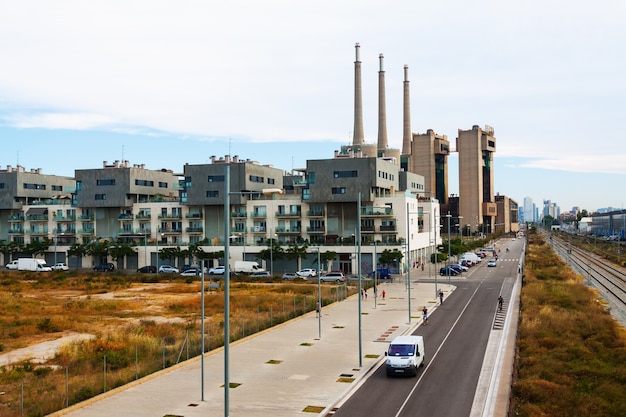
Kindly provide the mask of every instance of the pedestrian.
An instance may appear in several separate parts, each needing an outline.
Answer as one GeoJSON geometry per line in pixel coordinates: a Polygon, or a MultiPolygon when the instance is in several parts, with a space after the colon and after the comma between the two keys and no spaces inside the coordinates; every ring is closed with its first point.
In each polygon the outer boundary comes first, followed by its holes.
{"type": "Polygon", "coordinates": [[[364,289],[364,296],[365,300],[367,300],[368,294],[367,289],[364,289]]]}
{"type": "Polygon", "coordinates": [[[423,316],[422,314],[423,324],[426,325],[428,321],[428,311],[425,305],[422,310],[423,316]]]}
{"type": "Polygon", "coordinates": [[[498,307],[499,311],[501,311],[503,307],[503,297],[500,295],[498,298],[498,307]]]}
{"type": "Polygon", "coordinates": [[[361,289],[361,299],[364,300],[365,298],[365,289],[361,289]]]}
{"type": "Polygon", "coordinates": [[[382,299],[385,300],[386,293],[384,289],[382,292],[382,299]]]}
{"type": "Polygon", "coordinates": [[[443,297],[444,295],[441,289],[439,292],[440,304],[443,304],[443,297]]]}

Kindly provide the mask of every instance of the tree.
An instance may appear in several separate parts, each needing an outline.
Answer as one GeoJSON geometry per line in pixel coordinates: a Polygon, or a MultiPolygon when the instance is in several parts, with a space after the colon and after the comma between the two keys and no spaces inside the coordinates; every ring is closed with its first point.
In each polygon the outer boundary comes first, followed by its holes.
{"type": "Polygon", "coordinates": [[[109,241],[102,239],[96,239],[86,244],[86,254],[95,257],[99,262],[105,261],[108,256],[110,243],[109,241]]]}
{"type": "Polygon", "coordinates": [[[113,260],[117,261],[118,259],[122,259],[126,257],[135,253],[134,247],[130,244],[126,242],[117,242],[117,243],[109,247],[109,253],[113,260]]]}
{"type": "Polygon", "coordinates": [[[24,246],[23,252],[34,257],[42,254],[46,252],[51,244],[51,241],[47,238],[43,238],[45,239],[32,241],[24,246]]]}
{"type": "Polygon", "coordinates": [[[386,249],[380,254],[379,259],[380,263],[387,266],[391,265],[395,265],[399,266],[398,263],[405,257],[401,250],[395,249],[392,250],[386,249]]]}
{"type": "MultiPolygon", "coordinates": [[[[87,245],[86,245],[82,243],[73,243],[69,248],[67,251],[67,255],[70,256],[74,256],[82,260],[82,259],[87,253],[87,245]]],[[[82,265],[82,261],[77,263],[79,266],[82,265]]]]}

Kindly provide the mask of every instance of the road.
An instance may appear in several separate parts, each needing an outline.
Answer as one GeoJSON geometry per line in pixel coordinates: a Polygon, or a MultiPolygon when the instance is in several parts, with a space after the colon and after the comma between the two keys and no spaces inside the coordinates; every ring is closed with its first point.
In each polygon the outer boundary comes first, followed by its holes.
{"type": "Polygon", "coordinates": [[[522,242],[509,241],[501,246],[500,259],[496,268],[488,268],[485,261],[472,269],[466,280],[455,280],[456,290],[430,317],[428,325],[419,327],[413,334],[425,336],[426,363],[415,378],[386,378],[384,363],[333,413],[336,417],[360,415],[410,416],[470,416],[490,333],[499,323],[498,316],[504,313],[496,311],[498,295],[502,292],[507,308],[513,283],[518,270],[519,254],[522,247],[522,242]],[[509,246],[510,255],[503,249],[509,246]]]}

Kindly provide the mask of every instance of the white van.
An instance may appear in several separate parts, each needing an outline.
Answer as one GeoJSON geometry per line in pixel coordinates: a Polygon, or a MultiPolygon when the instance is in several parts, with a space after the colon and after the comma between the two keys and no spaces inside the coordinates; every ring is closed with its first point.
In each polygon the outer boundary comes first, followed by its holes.
{"type": "Polygon", "coordinates": [[[474,264],[477,264],[482,261],[482,258],[481,258],[477,255],[476,254],[471,252],[468,252],[461,255],[460,260],[463,259],[467,259],[471,260],[474,264]]]}
{"type": "Polygon", "coordinates": [[[409,375],[416,376],[418,368],[424,365],[424,359],[425,357],[423,336],[397,336],[391,343],[385,355],[387,356],[386,363],[386,372],[388,377],[399,375],[409,375]]]}

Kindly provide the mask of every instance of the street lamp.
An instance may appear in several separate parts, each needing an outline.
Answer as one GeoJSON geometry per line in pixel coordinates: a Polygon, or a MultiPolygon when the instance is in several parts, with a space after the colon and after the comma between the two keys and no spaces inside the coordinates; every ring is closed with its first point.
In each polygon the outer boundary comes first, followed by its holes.
{"type": "Polygon", "coordinates": [[[318,319],[318,338],[322,339],[321,338],[321,310],[322,306],[321,299],[321,278],[320,255],[320,249],[321,248],[317,247],[317,266],[318,288],[318,298],[316,308],[318,319]]]}
{"type": "MultiPolygon", "coordinates": [[[[450,220],[453,216],[451,215],[449,211],[448,210],[448,214],[444,217],[447,217],[448,235],[448,254],[447,267],[448,285],[450,285],[450,278],[451,270],[450,272],[451,258],[451,238],[450,229],[451,225],[450,224],[450,220]]],[[[462,216],[458,216],[457,219],[462,219],[462,216]]]]}
{"type": "Polygon", "coordinates": [[[361,281],[361,194],[359,191],[358,195],[357,204],[358,209],[357,212],[357,221],[358,225],[357,230],[358,232],[356,237],[358,240],[357,266],[358,282],[358,322],[359,344],[359,367],[362,367],[362,333],[361,322],[362,318],[361,307],[361,294],[362,290],[361,281]]]}
{"type": "MultiPolygon", "coordinates": [[[[432,213],[428,212],[424,212],[421,214],[425,214],[429,215],[429,280],[431,279],[431,275],[432,265],[431,258],[433,250],[432,247],[433,243],[432,236],[432,229],[433,225],[432,218],[430,215],[432,213]]],[[[435,270],[435,297],[439,296],[438,295],[437,270],[436,272],[435,270]]]]}
{"type": "Polygon", "coordinates": [[[407,279],[408,301],[408,323],[411,323],[411,294],[410,289],[411,291],[410,278],[410,258],[409,260],[410,252],[410,234],[409,211],[409,204],[407,201],[406,206],[406,212],[407,234],[406,240],[407,246],[407,279]]]}

